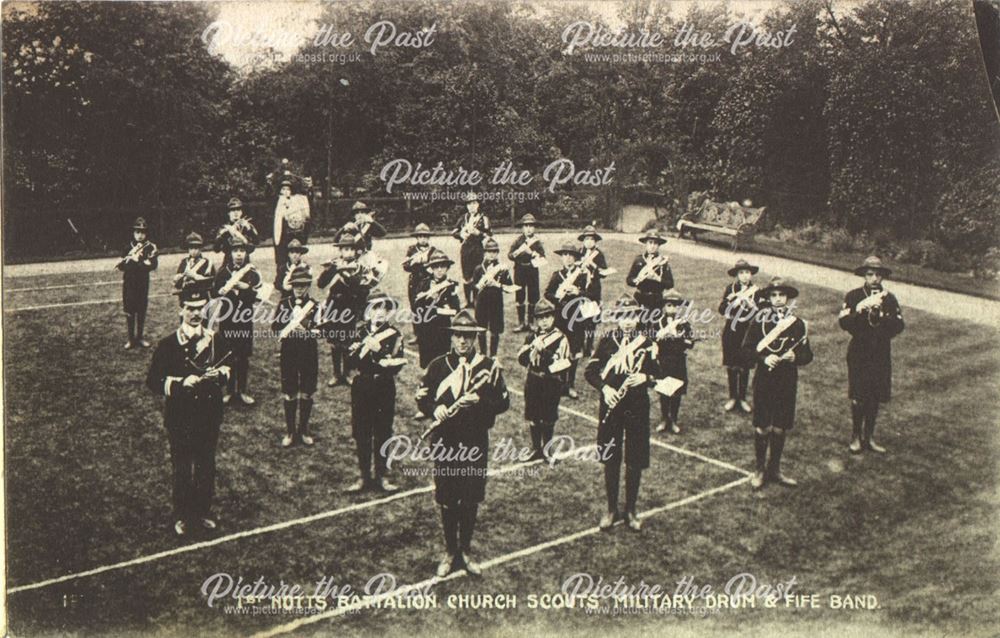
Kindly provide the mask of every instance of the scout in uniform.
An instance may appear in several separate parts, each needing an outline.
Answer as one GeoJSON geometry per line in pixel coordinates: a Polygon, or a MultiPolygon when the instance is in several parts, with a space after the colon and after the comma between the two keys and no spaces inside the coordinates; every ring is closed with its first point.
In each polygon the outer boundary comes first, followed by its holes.
{"type": "Polygon", "coordinates": [[[165,397],[163,415],[169,441],[172,470],[172,500],[176,534],[184,537],[189,526],[197,525],[208,530],[216,530],[217,524],[211,514],[216,468],[216,451],[223,415],[222,390],[230,373],[226,360],[228,350],[223,338],[203,327],[203,311],[208,299],[207,289],[189,286],[180,292],[181,324],[177,330],[161,340],[154,351],[146,381],[147,387],[155,394],[165,397]]]}
{"type": "Polygon", "coordinates": [[[745,335],[757,311],[766,306],[766,300],[761,291],[752,281],[752,276],[758,272],[758,267],[749,263],[744,259],[740,259],[726,272],[736,280],[725,288],[719,308],[719,313],[726,319],[721,336],[723,359],[723,365],[727,371],[729,397],[724,406],[725,411],[730,412],[738,408],[746,413],[751,413],[751,408],[746,399],[746,393],[749,386],[750,367],[754,361],[744,359],[742,346],[745,335]]]}
{"type": "Polygon", "coordinates": [[[597,244],[602,238],[596,229],[595,225],[588,225],[577,239],[582,243],[581,264],[587,276],[586,284],[583,292],[588,302],[581,305],[581,315],[584,319],[583,326],[584,339],[582,348],[584,356],[588,357],[592,354],[602,298],[602,279],[615,273],[615,269],[608,267],[606,257],[597,244]]]}
{"type": "MultiPolygon", "coordinates": [[[[407,248],[406,256],[402,264],[403,270],[408,273],[407,296],[411,313],[415,308],[415,301],[416,295],[425,280],[431,277],[425,265],[433,250],[429,243],[430,235],[430,230],[427,224],[419,223],[411,234],[417,242],[407,248]]],[[[410,344],[416,345],[416,337],[410,344]]]]}
{"type": "Polygon", "coordinates": [[[608,509],[599,524],[601,530],[609,530],[620,517],[618,506],[622,458],[626,465],[625,506],[625,522],[632,531],[640,531],[642,526],[636,512],[636,506],[642,470],[648,468],[650,460],[649,386],[659,374],[657,362],[657,345],[640,330],[639,319],[642,310],[632,297],[624,296],[616,304],[613,314],[618,324],[617,329],[603,335],[585,369],[585,378],[600,394],[599,421],[597,433],[598,452],[604,467],[604,476],[608,509]]]}
{"type": "Polygon", "coordinates": [[[663,317],[660,319],[655,337],[658,353],[657,361],[663,381],[658,384],[661,391],[660,402],[662,420],[656,428],[656,432],[663,432],[668,429],[675,434],[679,434],[678,416],[682,397],[687,391],[688,384],[687,365],[687,351],[693,347],[695,342],[693,330],[691,324],[678,317],[678,310],[686,302],[676,290],[670,289],[664,293],[663,317]]]}
{"type": "Polygon", "coordinates": [[[748,360],[756,362],[753,387],[753,425],[755,429],[756,470],[750,484],[755,490],[763,487],[766,481],[772,480],[783,486],[796,486],[798,481],[784,476],[779,469],[787,432],[793,428],[799,367],[812,362],[813,356],[808,339],[807,325],[803,320],[791,314],[788,301],[798,296],[798,290],[785,282],[779,277],[774,277],[762,293],[769,302],[769,307],[760,311],[748,330],[743,343],[744,355],[748,360]]]}
{"type": "Polygon", "coordinates": [[[213,293],[219,299],[221,316],[219,324],[220,331],[232,353],[229,363],[232,370],[223,403],[228,404],[233,396],[246,406],[255,405],[255,399],[248,394],[248,380],[251,356],[253,351],[254,309],[262,283],[261,277],[254,265],[249,263],[249,254],[254,248],[236,236],[229,245],[232,264],[223,266],[214,278],[213,293]]]}
{"type": "MultiPolygon", "coordinates": [[[[534,454],[530,460],[546,460],[546,450],[554,435],[554,427],[558,417],[558,410],[564,384],[564,374],[573,361],[568,339],[555,325],[555,305],[543,298],[536,307],[534,316],[537,328],[534,334],[526,336],[524,344],[518,354],[518,362],[527,369],[524,391],[524,417],[528,421],[534,454]]],[[[549,456],[548,460],[551,464],[554,460],[549,456]]]]}
{"type": "Polygon", "coordinates": [[[228,266],[232,260],[230,252],[231,244],[234,239],[240,239],[246,246],[253,246],[257,244],[259,239],[259,233],[249,218],[244,217],[241,200],[233,196],[228,203],[228,223],[220,228],[216,235],[214,248],[216,252],[222,252],[224,256],[222,266],[228,266]]]}
{"type": "Polygon", "coordinates": [[[415,298],[417,306],[414,319],[417,332],[420,368],[425,368],[436,358],[447,353],[450,346],[451,334],[448,330],[452,319],[457,313],[461,305],[458,295],[458,282],[447,277],[447,270],[454,262],[441,251],[435,251],[427,261],[427,266],[432,276],[425,281],[415,298]]]}
{"type": "Polygon", "coordinates": [[[884,288],[882,278],[892,273],[877,256],[870,256],[854,271],[856,275],[864,277],[865,284],[847,293],[839,319],[839,326],[852,335],[847,352],[849,396],[851,407],[853,431],[849,451],[856,454],[866,449],[879,453],[885,453],[885,448],[875,442],[873,434],[880,403],[889,401],[891,397],[891,340],[903,331],[904,325],[901,308],[895,296],[884,288]]]}
{"type": "Polygon", "coordinates": [[[395,377],[406,362],[403,353],[402,334],[388,322],[389,316],[396,306],[395,300],[383,293],[375,293],[367,300],[366,320],[350,350],[350,355],[355,361],[358,372],[351,386],[352,435],[356,443],[361,478],[348,488],[348,492],[359,492],[370,487],[382,491],[390,492],[398,489],[386,477],[386,460],[382,450],[384,443],[392,436],[395,413],[396,388],[395,377]],[[374,455],[374,479],[372,472],[374,455]]]}
{"type": "Polygon", "coordinates": [[[530,213],[523,216],[518,224],[523,232],[513,242],[508,252],[508,257],[514,264],[514,284],[520,287],[515,294],[517,307],[518,325],[514,332],[529,332],[535,306],[540,298],[539,265],[545,261],[545,250],[540,238],[535,236],[537,222],[534,216],[530,213]]]}
{"type": "Polygon", "coordinates": [[[487,356],[496,357],[501,336],[504,331],[503,292],[512,288],[513,284],[510,268],[499,263],[499,246],[495,239],[491,237],[484,242],[484,260],[475,270],[472,277],[476,287],[475,316],[478,324],[486,330],[479,335],[479,350],[487,356]]]}
{"type": "Polygon", "coordinates": [[[470,307],[474,305],[475,297],[475,287],[472,278],[475,268],[482,262],[483,254],[483,242],[486,236],[492,235],[489,219],[479,212],[480,203],[477,196],[473,191],[466,195],[466,210],[451,235],[461,241],[460,259],[464,286],[465,305],[470,307]]]}
{"type": "Polygon", "coordinates": [[[457,314],[449,329],[451,342],[449,351],[433,360],[427,368],[417,394],[420,411],[434,417],[434,422],[425,434],[429,435],[431,447],[439,446],[450,453],[435,457],[435,500],[440,505],[447,554],[438,566],[437,575],[442,578],[454,570],[465,569],[470,575],[478,575],[482,570],[470,559],[470,550],[479,504],[484,500],[488,466],[489,434],[497,416],[509,409],[509,396],[500,367],[495,360],[475,352],[476,335],[482,331],[468,309],[457,314]],[[461,455],[460,450],[473,451],[461,455]]]}
{"type": "Polygon", "coordinates": [[[284,274],[281,279],[280,292],[281,296],[287,296],[292,294],[291,281],[291,274],[295,271],[301,269],[307,269],[311,274],[311,267],[305,262],[304,255],[309,252],[308,246],[303,245],[298,239],[294,239],[289,242],[287,247],[288,259],[283,270],[284,274]]]}
{"type": "Polygon", "coordinates": [[[580,255],[579,249],[572,244],[567,243],[554,252],[562,258],[563,268],[553,273],[550,279],[544,295],[556,308],[556,324],[569,340],[573,361],[567,372],[563,394],[574,400],[579,396],[574,387],[578,361],[581,357],[583,338],[583,327],[577,316],[580,304],[585,299],[582,294],[586,284],[586,272],[578,262],[580,255]]]}
{"type": "Polygon", "coordinates": [[[374,219],[374,211],[370,210],[364,202],[356,201],[352,207],[352,212],[354,216],[354,224],[358,227],[357,237],[359,244],[359,252],[371,251],[373,243],[373,238],[380,238],[385,236],[387,231],[384,226],[374,219]]]}
{"type": "Polygon", "coordinates": [[[329,286],[327,300],[323,310],[323,328],[330,346],[333,366],[333,374],[327,386],[349,385],[347,378],[351,368],[348,358],[348,349],[356,337],[356,328],[367,293],[362,281],[363,269],[356,259],[357,238],[349,234],[343,234],[337,244],[340,250],[340,258],[332,262],[328,262],[318,279],[318,287],[323,288],[329,286]]]}
{"type": "Polygon", "coordinates": [[[173,282],[174,287],[179,290],[192,285],[209,288],[215,276],[215,267],[208,258],[202,255],[201,251],[203,244],[203,238],[197,233],[192,232],[186,236],[185,245],[188,251],[188,256],[180,261],[173,282]]]}
{"type": "Polygon", "coordinates": [[[275,264],[277,269],[274,285],[279,288],[285,275],[282,269],[288,258],[287,253],[288,244],[295,238],[304,246],[308,241],[311,214],[308,200],[305,195],[292,193],[292,180],[286,176],[280,183],[278,198],[275,207],[273,227],[274,249],[275,264]]]}
{"type": "Polygon", "coordinates": [[[309,420],[313,404],[312,395],[316,392],[318,376],[318,356],[317,303],[308,295],[313,276],[307,269],[300,268],[293,271],[291,282],[293,293],[279,303],[272,328],[279,336],[281,387],[284,399],[284,409],[286,424],[286,433],[281,442],[282,447],[289,447],[294,443],[296,436],[307,446],[314,445],[314,439],[309,433],[309,420]]]}
{"type": "Polygon", "coordinates": [[[128,341],[123,348],[130,349],[138,345],[146,349],[150,344],[143,337],[145,319],[148,305],[149,273],[158,267],[158,250],[154,243],[147,240],[147,225],[143,217],[138,217],[133,226],[133,238],[121,260],[117,263],[115,268],[123,272],[123,309],[126,316],[128,335],[128,341]]]}
{"type": "Polygon", "coordinates": [[[650,229],[638,239],[645,247],[645,251],[634,260],[626,279],[627,286],[636,288],[635,299],[645,311],[643,321],[645,329],[651,329],[659,317],[663,291],[674,287],[674,281],[667,257],[659,254],[660,247],[668,241],[654,229],[650,229]]]}

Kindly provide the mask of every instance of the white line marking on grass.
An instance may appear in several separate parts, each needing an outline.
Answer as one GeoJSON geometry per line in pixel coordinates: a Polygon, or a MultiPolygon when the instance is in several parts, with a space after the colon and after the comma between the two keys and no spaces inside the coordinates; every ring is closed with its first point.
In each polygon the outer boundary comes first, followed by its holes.
{"type": "MultiPolygon", "coordinates": [[[[112,299],[91,300],[50,304],[5,309],[4,312],[8,314],[30,311],[67,307],[113,303],[121,302],[121,298],[110,298],[112,299]]],[[[158,298],[172,296],[173,293],[150,294],[148,298],[158,298]]]]}
{"type": "MultiPolygon", "coordinates": [[[[409,592],[423,590],[438,583],[456,579],[466,575],[463,569],[442,578],[434,577],[342,607],[320,614],[304,617],[253,635],[253,638],[268,638],[290,632],[307,625],[336,618],[371,606],[387,599],[405,595],[409,592]]],[[[518,560],[552,548],[600,533],[600,528],[595,526],[493,558],[480,563],[481,570],[485,570],[518,560]]],[[[647,510],[639,515],[640,520],[651,516],[687,505],[694,502],[731,489],[749,481],[749,477],[743,477],[728,483],[664,505],[647,510]]]]}
{"type": "Polygon", "coordinates": [[[44,291],[48,290],[65,289],[84,287],[102,286],[111,285],[123,285],[121,280],[106,281],[87,283],[65,284],[52,285],[33,287],[6,289],[5,292],[14,293],[21,292],[44,291]]]}

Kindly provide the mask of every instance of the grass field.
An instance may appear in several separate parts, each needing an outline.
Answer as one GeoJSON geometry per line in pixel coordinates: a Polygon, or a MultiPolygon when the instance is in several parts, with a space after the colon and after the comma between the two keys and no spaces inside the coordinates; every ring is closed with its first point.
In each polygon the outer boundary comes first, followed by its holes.
{"type": "MultiPolygon", "coordinates": [[[[880,415],[879,434],[890,455],[850,457],[845,361],[847,335],[835,326],[843,292],[857,281],[845,275],[843,291],[801,285],[799,314],[809,321],[815,361],[801,372],[797,424],[785,450],[785,471],[801,481],[797,491],[771,487],[752,494],[739,468],[750,469],[753,451],[749,417],[724,414],[725,377],[717,338],[699,344],[688,359],[692,386],[681,409],[682,435],[659,435],[640,495],[640,511],[656,510],[639,536],[618,527],[608,534],[591,533],[604,507],[600,466],[570,459],[551,468],[511,468],[491,479],[474,543],[477,557],[488,566],[481,579],[455,578],[433,587],[441,602],[451,593],[516,593],[520,604],[515,610],[366,610],[291,628],[303,634],[412,636],[430,634],[525,635],[719,631],[761,636],[779,630],[835,635],[942,633],[991,635],[997,614],[1000,559],[997,542],[998,381],[997,330],[936,315],[904,310],[908,328],[894,343],[894,402],[880,415]],[[685,575],[718,591],[736,574],[749,571],[763,584],[796,580],[799,594],[875,594],[878,610],[744,609],[703,615],[589,615],[580,610],[535,611],[525,606],[528,594],[557,594],[565,578],[580,571],[611,581],[658,583],[670,590],[685,575]]],[[[393,474],[405,492],[393,497],[343,494],[356,474],[347,389],[324,387],[331,368],[324,348],[313,420],[318,439],[315,448],[279,448],[283,429],[276,343],[257,342],[250,381],[257,407],[228,409],[219,448],[216,512],[222,524],[214,544],[9,594],[10,632],[15,635],[115,633],[243,635],[271,630],[304,618],[296,615],[245,616],[207,607],[201,583],[215,572],[311,587],[323,575],[358,589],[376,573],[390,572],[401,586],[429,578],[442,550],[440,524],[426,478],[393,474]]],[[[123,351],[124,327],[119,303],[83,303],[119,296],[113,272],[76,273],[5,280],[5,330],[8,587],[19,587],[184,547],[170,532],[169,459],[158,405],[143,383],[151,351],[123,351]],[[18,310],[61,303],[85,305],[18,310]]],[[[717,261],[672,257],[677,286],[701,308],[715,308],[728,278],[717,261]]],[[[580,377],[581,399],[566,401],[556,434],[570,434],[582,446],[594,442],[597,398],[580,377]]],[[[410,420],[419,370],[413,361],[399,376],[396,432],[418,433],[424,425],[410,420]]],[[[150,302],[148,333],[152,342],[176,327],[176,298],[156,295],[150,302]]],[[[624,272],[639,244],[614,240],[603,246],[618,273],[605,288],[606,301],[622,293],[624,272]]],[[[522,399],[516,393],[493,433],[526,444],[522,399]]],[[[508,386],[520,391],[525,376],[512,357],[521,337],[508,332],[500,345],[508,386]]],[[[401,296],[406,282],[395,269],[384,284],[387,291],[401,296]]],[[[152,294],[168,293],[168,267],[162,266],[152,294]]],[[[403,243],[377,246],[395,263],[403,243]]],[[[314,264],[326,257],[321,246],[308,255],[314,264]]],[[[456,241],[435,240],[455,256],[456,241]]],[[[255,260],[270,273],[269,258],[255,260]]]]}

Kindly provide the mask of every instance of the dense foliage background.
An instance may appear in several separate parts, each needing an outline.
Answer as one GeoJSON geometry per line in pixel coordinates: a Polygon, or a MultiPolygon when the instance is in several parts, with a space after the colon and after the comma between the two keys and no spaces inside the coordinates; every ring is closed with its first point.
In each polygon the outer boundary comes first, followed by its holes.
{"type": "MultiPolygon", "coordinates": [[[[264,177],[282,156],[292,157],[325,190],[327,180],[343,193],[379,194],[378,171],[391,158],[489,171],[504,160],[538,173],[555,158],[568,157],[581,169],[616,163],[613,200],[633,191],[662,193],[668,217],[681,213],[692,191],[708,191],[718,199],[748,199],[767,208],[766,223],[786,229],[810,227],[900,253],[919,251],[927,263],[977,265],[1000,246],[1000,170],[997,129],[971,1],[965,0],[876,0],[843,6],[811,0],[774,8],[760,22],[769,32],[797,28],[790,47],[743,49],[734,56],[722,42],[717,61],[611,63],[589,59],[587,46],[566,55],[561,31],[574,20],[602,21],[581,5],[509,2],[379,1],[327,4],[318,22],[356,34],[358,60],[343,64],[295,58],[238,70],[207,49],[200,34],[215,18],[212,7],[193,3],[43,3],[28,12],[6,9],[3,24],[4,192],[10,233],[63,221],[69,209],[84,219],[115,219],[155,208],[189,216],[192,202],[218,202],[233,194],[253,200],[264,196],[264,177]],[[402,31],[436,26],[435,44],[426,48],[382,48],[373,56],[359,35],[380,19],[390,19],[402,31]]],[[[719,35],[738,19],[738,3],[694,6],[685,15],[671,14],[664,0],[628,0],[618,16],[630,32],[662,32],[669,44],[682,23],[719,35]]],[[[997,6],[982,0],[974,7],[983,17],[997,6]]],[[[309,42],[301,53],[323,52],[309,42]]]]}

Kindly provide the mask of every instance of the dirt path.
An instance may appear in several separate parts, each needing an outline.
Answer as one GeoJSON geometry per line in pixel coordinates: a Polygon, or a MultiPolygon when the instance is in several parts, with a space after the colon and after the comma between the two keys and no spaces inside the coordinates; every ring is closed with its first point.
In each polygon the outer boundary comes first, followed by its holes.
{"type": "MultiPolygon", "coordinates": [[[[913,308],[939,315],[950,316],[960,320],[991,326],[1000,325],[1000,301],[977,298],[968,295],[891,281],[886,284],[900,300],[904,308],[913,308]]],[[[778,257],[755,254],[747,257],[765,271],[780,274],[793,282],[805,283],[831,289],[842,293],[859,284],[859,278],[839,270],[778,257]]],[[[4,287],[20,288],[33,284],[25,278],[49,275],[67,275],[91,272],[101,272],[100,281],[117,279],[112,269],[118,259],[102,258],[83,260],[13,265],[4,267],[4,287]]],[[[666,246],[666,253],[714,261],[724,265],[731,265],[737,257],[731,250],[672,238],[666,246]]],[[[394,262],[412,240],[408,238],[394,238],[379,242],[379,252],[394,262]]],[[[254,252],[254,262],[260,265],[265,272],[273,272],[273,248],[263,247],[254,252]]],[[[310,244],[309,263],[317,264],[329,258],[332,252],[328,243],[310,244]]],[[[182,254],[161,256],[159,277],[167,276],[175,271],[182,254]]],[[[575,233],[544,233],[543,237],[549,247],[575,239],[575,233]]],[[[434,243],[453,255],[457,254],[457,242],[444,237],[434,238],[434,243]]],[[[605,239],[635,240],[635,234],[605,233],[605,239]]],[[[626,265],[618,264],[620,273],[626,265]]]]}

